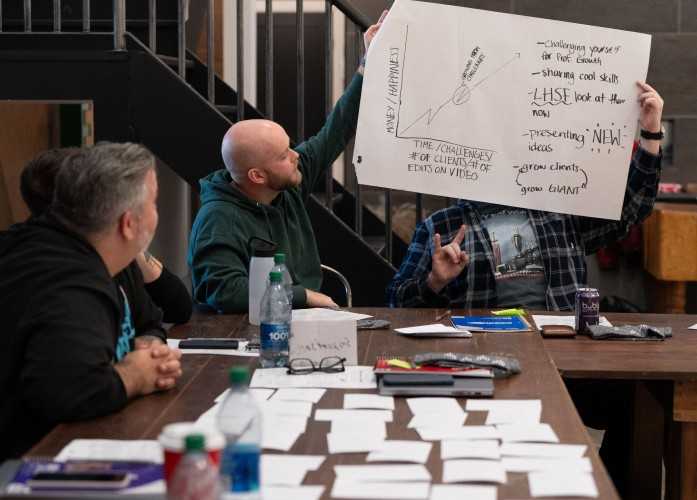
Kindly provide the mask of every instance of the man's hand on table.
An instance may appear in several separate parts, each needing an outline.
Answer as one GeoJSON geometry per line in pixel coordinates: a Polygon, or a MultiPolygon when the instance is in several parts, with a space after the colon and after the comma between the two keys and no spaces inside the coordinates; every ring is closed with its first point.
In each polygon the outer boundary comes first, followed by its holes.
{"type": "Polygon", "coordinates": [[[175,386],[177,379],[182,376],[181,363],[181,351],[169,347],[161,343],[152,342],[148,347],[141,345],[124,357],[125,358],[114,366],[122,379],[128,398],[150,394],[157,391],[168,390],[175,386]]]}

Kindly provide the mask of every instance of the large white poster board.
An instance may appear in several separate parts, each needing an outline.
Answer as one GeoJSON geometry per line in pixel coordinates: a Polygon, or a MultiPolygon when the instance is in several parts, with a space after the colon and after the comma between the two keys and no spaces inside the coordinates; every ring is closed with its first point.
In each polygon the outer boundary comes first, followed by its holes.
{"type": "Polygon", "coordinates": [[[353,161],[361,184],[495,203],[504,205],[619,220],[639,113],[637,81],[646,80],[651,40],[649,35],[529,17],[406,0],[396,0],[371,46],[364,80],[353,161]]]}

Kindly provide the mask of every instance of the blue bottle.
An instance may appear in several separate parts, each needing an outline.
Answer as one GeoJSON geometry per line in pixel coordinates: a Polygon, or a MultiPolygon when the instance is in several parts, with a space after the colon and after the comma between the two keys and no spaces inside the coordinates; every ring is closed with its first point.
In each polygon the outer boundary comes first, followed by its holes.
{"type": "Polygon", "coordinates": [[[261,414],[255,401],[248,389],[249,371],[246,366],[234,366],[229,370],[230,390],[217,416],[217,426],[224,436],[226,441],[221,460],[220,472],[223,494],[223,498],[254,500],[260,499],[260,463],[261,441],[261,414]]]}
{"type": "Polygon", "coordinates": [[[260,316],[260,364],[262,368],[283,367],[288,366],[291,313],[291,307],[286,290],[283,285],[281,273],[272,271],[270,275],[270,282],[262,300],[260,316]]]}

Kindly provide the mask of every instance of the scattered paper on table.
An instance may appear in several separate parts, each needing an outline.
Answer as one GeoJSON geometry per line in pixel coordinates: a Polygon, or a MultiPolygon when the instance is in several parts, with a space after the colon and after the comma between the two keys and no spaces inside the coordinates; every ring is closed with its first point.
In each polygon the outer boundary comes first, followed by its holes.
{"type": "Polygon", "coordinates": [[[368,462],[408,462],[424,464],[427,462],[432,446],[431,442],[401,440],[388,440],[383,442],[381,448],[368,454],[367,459],[368,462]]]}
{"type": "MultiPolygon", "coordinates": [[[[566,325],[575,328],[575,315],[564,315],[560,316],[548,315],[531,315],[538,329],[540,329],[546,325],[566,325]]],[[[599,324],[602,326],[607,326],[611,327],[613,325],[603,316],[599,316],[599,324]]]]}
{"type": "Polygon", "coordinates": [[[424,500],[429,498],[430,482],[359,482],[336,479],[331,492],[331,498],[364,499],[399,500],[424,500]]]}
{"type": "Polygon", "coordinates": [[[430,441],[451,439],[456,440],[464,440],[497,439],[500,437],[500,433],[496,427],[492,426],[464,426],[457,428],[432,427],[416,428],[422,440],[430,441]]]}
{"type": "Polygon", "coordinates": [[[554,444],[506,443],[501,444],[501,456],[508,456],[531,457],[540,457],[579,458],[583,456],[587,449],[587,445],[559,444],[554,444]]]}
{"type": "Polygon", "coordinates": [[[268,414],[287,416],[299,416],[308,417],[312,414],[313,406],[312,402],[306,401],[288,401],[272,399],[261,403],[260,408],[264,415],[270,415],[268,414]]]}
{"type": "Polygon", "coordinates": [[[297,486],[301,485],[307,472],[317,470],[325,460],[325,456],[310,455],[262,454],[260,463],[261,477],[263,485],[278,485],[297,486]]]}
{"type": "Polygon", "coordinates": [[[305,486],[262,486],[261,491],[264,500],[319,500],[324,492],[324,486],[310,485],[305,486]]]}
{"type": "Polygon", "coordinates": [[[528,457],[504,457],[501,462],[505,470],[509,472],[531,472],[559,470],[581,472],[592,472],[592,465],[588,457],[583,457],[562,458],[558,457],[533,458],[528,457]]]}
{"type": "Polygon", "coordinates": [[[571,496],[598,497],[598,491],[592,473],[567,473],[557,470],[549,472],[533,472],[528,474],[528,482],[531,496],[536,497],[548,497],[571,496]]]}
{"type": "Polygon", "coordinates": [[[481,482],[502,483],[506,483],[506,473],[500,462],[491,460],[448,460],[443,463],[443,483],[462,482],[481,482]]]}
{"type": "Polygon", "coordinates": [[[276,401],[276,400],[289,401],[305,401],[317,404],[326,391],[326,389],[316,388],[281,388],[276,391],[271,400],[276,401]]]}
{"type": "Polygon", "coordinates": [[[331,454],[342,453],[362,453],[380,450],[384,441],[384,437],[376,434],[364,433],[337,433],[331,432],[326,435],[327,439],[328,452],[331,454]]]}
{"type": "Polygon", "coordinates": [[[465,424],[467,417],[467,412],[462,412],[460,413],[447,414],[429,413],[421,413],[414,415],[408,424],[406,428],[433,427],[452,427],[459,428],[465,424]]]}
{"type": "Polygon", "coordinates": [[[265,426],[262,436],[262,448],[266,449],[282,451],[289,451],[302,433],[295,430],[276,426],[277,427],[269,428],[265,426]]]}
{"type": "Polygon", "coordinates": [[[393,412],[388,410],[364,410],[342,409],[317,409],[314,417],[316,421],[331,421],[339,419],[370,419],[379,420],[385,422],[393,422],[393,412]]]}
{"type": "Polygon", "coordinates": [[[333,373],[314,372],[304,375],[289,375],[286,368],[268,368],[255,370],[250,383],[250,387],[285,388],[291,387],[296,388],[311,388],[366,389],[377,389],[376,379],[371,366],[347,366],[345,372],[333,373]]]}
{"type": "Polygon", "coordinates": [[[334,320],[357,320],[371,318],[373,317],[370,315],[337,310],[322,308],[309,308],[305,309],[294,309],[292,312],[292,321],[334,320]]]}
{"type": "Polygon", "coordinates": [[[431,481],[431,475],[424,465],[400,464],[398,465],[335,465],[334,470],[337,480],[341,480],[361,482],[372,482],[431,481]]]}
{"type": "MultiPolygon", "coordinates": [[[[249,391],[255,399],[256,402],[259,403],[268,400],[270,396],[274,393],[275,389],[259,388],[250,388],[249,391]]],[[[226,398],[228,393],[229,393],[229,389],[226,389],[225,391],[215,398],[214,402],[216,403],[220,402],[226,398]]]]}
{"type": "Polygon", "coordinates": [[[501,438],[505,442],[541,442],[558,443],[559,439],[549,424],[503,424],[496,426],[501,438]]]}
{"type": "Polygon", "coordinates": [[[365,419],[342,419],[335,419],[331,421],[331,432],[338,434],[362,434],[374,436],[382,439],[386,439],[386,424],[383,420],[365,419]]]}
{"type": "Polygon", "coordinates": [[[689,327],[688,328],[688,329],[693,330],[697,330],[697,324],[695,324],[689,327]]]}
{"type": "Polygon", "coordinates": [[[344,394],[344,409],[375,409],[394,410],[394,400],[392,396],[383,396],[375,394],[344,394]]]}
{"type": "Polygon", "coordinates": [[[461,500],[465,499],[470,500],[497,500],[497,486],[463,485],[450,485],[434,484],[431,489],[429,500],[461,500]]]}
{"type": "MultiPolygon", "coordinates": [[[[237,349],[181,349],[182,354],[197,354],[220,355],[251,357],[258,357],[259,355],[258,351],[246,351],[247,341],[239,341],[237,349]]],[[[178,348],[181,339],[167,339],[167,345],[171,348],[178,348]]]]}
{"type": "Polygon", "coordinates": [[[431,414],[437,414],[460,415],[465,412],[455,398],[441,397],[420,397],[418,398],[407,398],[406,401],[413,415],[424,413],[431,414]]]}
{"type": "Polygon", "coordinates": [[[461,338],[471,337],[472,333],[466,330],[456,328],[437,323],[437,324],[424,325],[420,326],[407,327],[395,329],[395,331],[403,335],[424,336],[446,334],[450,336],[461,338]]]}
{"type": "Polygon", "coordinates": [[[532,424],[536,424],[540,423],[542,409],[539,407],[531,407],[509,408],[493,408],[489,410],[485,423],[488,425],[521,423],[532,424]]]}
{"type": "Polygon", "coordinates": [[[498,460],[501,455],[500,448],[498,440],[443,440],[441,443],[441,460],[460,458],[491,459],[498,460]]]}
{"type": "Polygon", "coordinates": [[[54,460],[58,462],[73,460],[140,461],[159,463],[163,463],[163,452],[160,444],[155,440],[121,440],[99,439],[74,439],[55,456],[54,460]]]}
{"type": "Polygon", "coordinates": [[[468,411],[480,411],[503,410],[516,410],[520,409],[525,411],[531,408],[542,408],[541,400],[537,399],[531,400],[491,399],[468,399],[464,408],[468,411]]]}

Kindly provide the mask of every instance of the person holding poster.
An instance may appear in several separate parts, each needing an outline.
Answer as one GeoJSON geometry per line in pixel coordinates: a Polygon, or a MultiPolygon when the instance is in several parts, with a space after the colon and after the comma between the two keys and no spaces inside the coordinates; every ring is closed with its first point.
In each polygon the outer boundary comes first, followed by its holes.
{"type": "MultiPolygon", "coordinates": [[[[342,152],[355,132],[363,80],[363,60],[354,77],[320,131],[294,149],[290,148],[288,136],[281,125],[268,120],[246,120],[234,124],[223,138],[221,152],[225,167],[201,179],[201,207],[193,224],[187,261],[191,269],[194,299],[219,311],[229,313],[247,311],[250,256],[248,242],[252,236],[272,241],[286,257],[286,264],[294,280],[292,307],[337,307],[331,298],[318,292],[322,279],[318,250],[305,204],[315,184],[342,152]]],[[[385,16],[385,11],[379,21],[366,30],[363,40],[367,51],[385,16]]]]}
{"type": "Polygon", "coordinates": [[[637,83],[641,140],[639,147],[631,159],[621,218],[615,221],[496,205],[462,199],[450,207],[436,212],[417,226],[406,256],[399,270],[387,288],[387,302],[392,307],[443,307],[460,308],[523,307],[548,310],[573,310],[576,290],[586,285],[586,265],[584,257],[623,237],[632,225],[641,222],[651,213],[658,187],[661,168],[660,142],[663,101],[659,94],[647,83],[637,83]]]}

